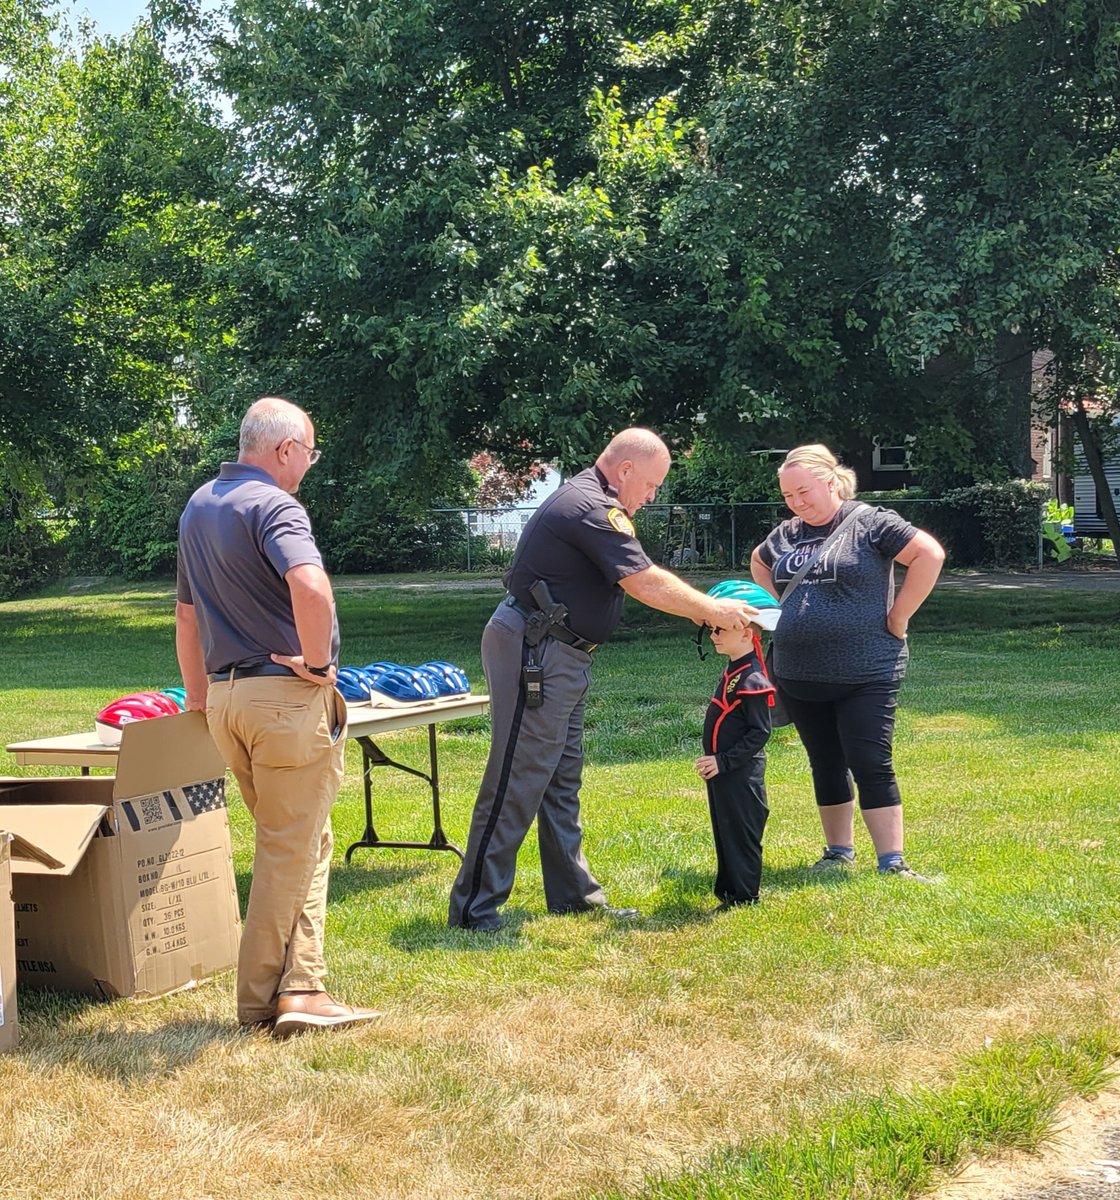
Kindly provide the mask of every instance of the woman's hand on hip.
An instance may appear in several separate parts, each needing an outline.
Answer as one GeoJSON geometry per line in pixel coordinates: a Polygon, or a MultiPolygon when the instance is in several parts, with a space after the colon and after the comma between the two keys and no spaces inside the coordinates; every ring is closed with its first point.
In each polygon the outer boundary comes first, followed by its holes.
{"type": "Polygon", "coordinates": [[[886,625],[889,632],[896,638],[903,641],[907,638],[908,622],[909,618],[905,618],[896,614],[893,610],[887,614],[886,625]]]}

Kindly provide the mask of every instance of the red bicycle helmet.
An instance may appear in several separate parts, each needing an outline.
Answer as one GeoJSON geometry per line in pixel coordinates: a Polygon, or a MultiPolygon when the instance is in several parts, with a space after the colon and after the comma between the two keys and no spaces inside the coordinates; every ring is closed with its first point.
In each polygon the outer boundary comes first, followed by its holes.
{"type": "Polygon", "coordinates": [[[165,705],[148,693],[134,693],[117,699],[100,711],[95,718],[95,727],[101,741],[108,745],[116,745],[120,743],[123,726],[133,721],[166,716],[178,711],[168,697],[161,697],[165,705]]]}
{"type": "Polygon", "coordinates": [[[182,710],[173,697],[162,691],[145,691],[132,694],[134,696],[152,700],[167,715],[176,715],[182,710]]]}

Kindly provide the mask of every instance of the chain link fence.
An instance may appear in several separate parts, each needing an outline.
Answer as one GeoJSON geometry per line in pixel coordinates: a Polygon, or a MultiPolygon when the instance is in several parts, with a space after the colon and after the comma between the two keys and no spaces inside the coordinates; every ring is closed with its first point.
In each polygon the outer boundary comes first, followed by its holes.
{"type": "MultiPolygon", "coordinates": [[[[754,547],[779,523],[790,514],[781,502],[730,504],[654,504],[641,509],[634,520],[638,535],[651,560],[679,572],[700,571],[707,573],[745,570],[754,547]]],[[[937,499],[888,499],[882,504],[940,539],[949,552],[951,566],[1008,565],[1033,566],[1042,564],[1041,530],[1022,530],[1009,540],[960,508],[937,499]]],[[[437,556],[439,569],[471,571],[503,570],[511,560],[522,530],[535,510],[529,506],[500,509],[438,509],[438,524],[442,534],[437,556]]]]}

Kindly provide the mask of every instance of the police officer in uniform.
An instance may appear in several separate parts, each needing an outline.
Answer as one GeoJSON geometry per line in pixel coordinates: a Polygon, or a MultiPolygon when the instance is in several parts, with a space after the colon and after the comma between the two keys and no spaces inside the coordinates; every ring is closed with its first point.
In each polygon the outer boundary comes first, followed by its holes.
{"type": "Polygon", "coordinates": [[[741,601],[709,597],[649,560],[636,536],[631,517],[654,498],[670,467],[670,453],[662,441],[648,429],[628,429],[616,435],[591,468],[571,478],[541,505],[525,527],[505,582],[508,594],[491,617],[482,638],[482,658],[491,700],[492,736],[489,757],[474,810],[466,854],[450,896],[449,924],[478,931],[496,931],[502,924],[498,910],[512,890],[518,850],[536,817],[546,902],[550,913],[598,910],[618,918],[636,918],[638,910],[610,908],[583,855],[579,803],[583,757],[584,706],[594,650],[609,638],[620,618],[625,594],[658,610],[723,628],[745,628],[756,610],[741,601]]]}

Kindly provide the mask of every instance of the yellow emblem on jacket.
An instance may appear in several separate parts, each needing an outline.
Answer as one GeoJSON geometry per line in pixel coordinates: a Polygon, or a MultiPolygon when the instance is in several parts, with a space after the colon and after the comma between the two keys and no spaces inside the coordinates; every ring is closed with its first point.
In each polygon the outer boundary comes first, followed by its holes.
{"type": "Polygon", "coordinates": [[[743,676],[741,670],[728,680],[725,687],[725,696],[734,692],[743,676]]]}
{"type": "Polygon", "coordinates": [[[635,537],[635,528],[628,514],[623,510],[617,507],[612,507],[607,514],[607,522],[618,532],[630,537],[635,537]]]}

